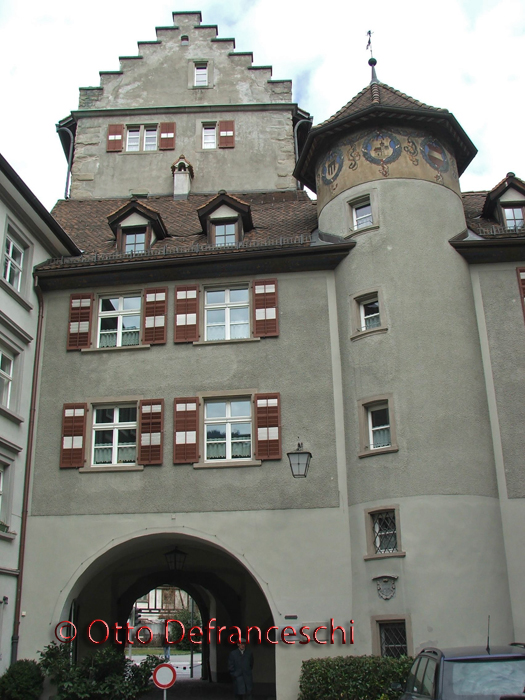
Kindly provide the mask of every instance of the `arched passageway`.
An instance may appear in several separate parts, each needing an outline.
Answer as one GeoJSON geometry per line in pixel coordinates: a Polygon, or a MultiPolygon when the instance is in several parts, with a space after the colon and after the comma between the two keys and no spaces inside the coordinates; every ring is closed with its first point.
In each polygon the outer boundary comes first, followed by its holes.
{"type": "MultiPolygon", "coordinates": [[[[166,584],[183,589],[194,599],[201,613],[204,632],[202,652],[202,679],[213,682],[226,682],[230,680],[227,667],[228,654],[233,647],[229,641],[230,627],[239,627],[244,635],[247,627],[258,627],[262,632],[262,644],[257,643],[257,633],[252,632],[251,637],[256,663],[254,669],[255,693],[275,697],[275,646],[265,641],[264,632],[275,623],[266,597],[254,577],[236,557],[216,545],[196,537],[159,533],[134,538],[113,547],[94,560],[73,585],[63,612],[65,620],[72,612],[78,632],[75,652],[78,658],[92,652],[96,645],[89,641],[88,628],[92,620],[104,620],[110,628],[110,638],[107,643],[116,643],[114,638],[124,641],[126,623],[136,600],[153,589],[166,584]],[[183,570],[170,571],[164,555],[175,547],[182,549],[187,555],[183,570]],[[219,636],[215,630],[208,635],[206,631],[209,622],[209,627],[225,628],[219,636]],[[115,622],[125,630],[115,633],[113,626],[115,622]]],[[[91,635],[96,638],[94,626],[91,635]]]]}

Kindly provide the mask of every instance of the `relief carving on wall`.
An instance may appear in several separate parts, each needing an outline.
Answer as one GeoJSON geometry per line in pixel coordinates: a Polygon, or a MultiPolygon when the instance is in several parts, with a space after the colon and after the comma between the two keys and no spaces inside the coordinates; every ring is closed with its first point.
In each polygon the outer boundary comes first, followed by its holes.
{"type": "Polygon", "coordinates": [[[395,596],[397,576],[389,575],[385,575],[371,579],[376,582],[379,597],[385,600],[389,600],[395,596]]]}

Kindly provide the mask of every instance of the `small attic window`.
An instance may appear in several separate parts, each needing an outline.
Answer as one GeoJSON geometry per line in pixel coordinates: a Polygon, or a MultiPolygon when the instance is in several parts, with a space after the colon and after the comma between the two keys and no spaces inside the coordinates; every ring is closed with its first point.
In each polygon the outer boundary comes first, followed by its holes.
{"type": "Polygon", "coordinates": [[[509,229],[513,231],[517,231],[523,229],[524,225],[524,207],[520,206],[513,205],[511,206],[504,206],[502,207],[505,220],[504,225],[509,229]]]}
{"type": "Polygon", "coordinates": [[[182,35],[181,38],[181,44],[184,45],[188,45],[189,43],[189,36],[187,35],[182,35]]]}
{"type": "Polygon", "coordinates": [[[122,227],[122,235],[121,252],[126,254],[139,253],[145,252],[147,247],[149,247],[149,243],[150,235],[148,235],[148,230],[146,226],[142,227],[137,227],[122,227]]]}

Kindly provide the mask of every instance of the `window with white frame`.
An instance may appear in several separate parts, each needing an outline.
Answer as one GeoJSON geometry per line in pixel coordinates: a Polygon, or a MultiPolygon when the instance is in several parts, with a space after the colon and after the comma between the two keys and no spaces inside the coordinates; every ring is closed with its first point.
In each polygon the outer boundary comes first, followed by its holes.
{"type": "Polygon", "coordinates": [[[216,340],[228,340],[246,338],[250,337],[249,304],[249,291],[248,286],[234,288],[213,289],[205,291],[205,326],[206,330],[205,337],[207,341],[216,340]]]}
{"type": "Polygon", "coordinates": [[[150,126],[136,125],[127,127],[126,148],[126,152],[156,151],[158,147],[158,131],[157,126],[150,126]]]}
{"type": "Polygon", "coordinates": [[[353,226],[354,230],[358,230],[365,227],[372,225],[373,221],[371,204],[369,200],[357,203],[352,206],[353,226]]]}
{"type": "Polygon", "coordinates": [[[24,252],[23,248],[8,235],[5,241],[4,261],[3,270],[3,277],[16,291],[20,291],[22,275],[24,252]]]}
{"type": "Polygon", "coordinates": [[[234,460],[239,459],[252,459],[252,401],[248,398],[236,398],[229,400],[206,400],[205,405],[205,445],[206,461],[234,460]]]}
{"type": "Polygon", "coordinates": [[[503,211],[505,218],[505,223],[506,227],[512,230],[516,231],[522,229],[524,226],[524,211],[523,207],[519,206],[504,206],[503,211]]]}
{"type": "Polygon", "coordinates": [[[226,246],[235,245],[237,238],[237,222],[228,222],[230,223],[217,224],[213,224],[214,242],[215,246],[226,246]]]}
{"type": "Polygon", "coordinates": [[[137,405],[125,405],[123,406],[95,406],[93,410],[93,436],[92,465],[97,466],[109,466],[128,465],[136,463],[137,432],[137,405]]]}
{"type": "Polygon", "coordinates": [[[202,149],[217,149],[216,124],[203,124],[202,129],[202,149]]]}
{"type": "Polygon", "coordinates": [[[204,62],[199,63],[195,63],[194,68],[194,87],[208,87],[208,64],[204,62]]]}
{"type": "Polygon", "coordinates": [[[99,301],[99,321],[98,348],[136,346],[140,341],[141,309],[141,295],[128,296],[101,297],[99,301]]]}
{"type": "Polygon", "coordinates": [[[7,354],[4,350],[0,349],[0,404],[6,408],[9,408],[11,396],[13,375],[13,358],[7,354]]]}
{"type": "Polygon", "coordinates": [[[367,407],[369,438],[369,449],[373,450],[391,446],[391,437],[389,411],[388,402],[367,407]]]}
{"type": "Polygon", "coordinates": [[[360,323],[360,331],[370,330],[381,326],[379,302],[378,295],[365,299],[359,301],[360,323]]]}
{"type": "Polygon", "coordinates": [[[396,521],[396,514],[393,508],[388,510],[371,512],[370,515],[372,522],[373,544],[373,554],[382,554],[396,552],[398,551],[398,547],[396,521]]]}

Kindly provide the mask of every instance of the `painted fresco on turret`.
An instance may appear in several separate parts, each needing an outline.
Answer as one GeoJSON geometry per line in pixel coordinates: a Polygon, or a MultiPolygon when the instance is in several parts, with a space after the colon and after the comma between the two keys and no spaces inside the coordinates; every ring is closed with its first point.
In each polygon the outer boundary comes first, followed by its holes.
{"type": "Polygon", "coordinates": [[[323,159],[318,163],[316,176],[318,203],[320,210],[328,202],[342,192],[363,182],[386,178],[406,178],[427,180],[450,188],[459,194],[459,179],[454,155],[449,147],[427,132],[389,127],[384,129],[366,130],[343,138],[333,146],[323,159]]]}

